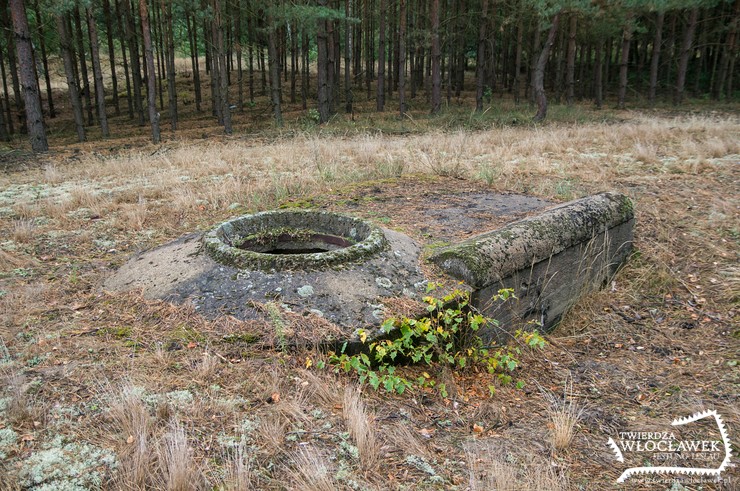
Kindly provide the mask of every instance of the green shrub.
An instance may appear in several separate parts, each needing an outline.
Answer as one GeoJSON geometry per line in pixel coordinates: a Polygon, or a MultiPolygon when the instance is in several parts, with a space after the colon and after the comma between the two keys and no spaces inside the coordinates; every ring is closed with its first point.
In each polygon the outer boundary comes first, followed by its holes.
{"type": "MultiPolygon", "coordinates": [[[[414,379],[407,379],[396,370],[396,363],[407,363],[441,368],[460,369],[473,365],[482,367],[504,384],[512,383],[512,373],[520,364],[518,357],[521,352],[518,346],[500,346],[485,343],[479,334],[480,329],[489,326],[498,326],[498,321],[483,316],[470,305],[470,293],[457,289],[440,298],[429,296],[424,298],[427,308],[427,315],[417,318],[388,319],[380,326],[389,337],[368,342],[367,331],[359,331],[360,339],[366,348],[363,352],[353,355],[346,354],[346,342],[339,353],[330,353],[329,363],[334,366],[336,372],[356,373],[360,382],[368,384],[377,390],[381,388],[400,394],[415,387],[434,387],[443,397],[447,396],[446,386],[426,371],[414,379]]],[[[545,341],[537,331],[517,331],[515,337],[529,347],[540,349],[544,347],[545,341]]],[[[506,301],[514,295],[511,289],[501,289],[494,300],[506,301]]],[[[489,390],[492,395],[496,388],[489,384],[489,390]]],[[[438,285],[432,285],[428,291],[435,289],[438,285]]],[[[517,386],[522,387],[524,383],[518,382],[517,386]]]]}

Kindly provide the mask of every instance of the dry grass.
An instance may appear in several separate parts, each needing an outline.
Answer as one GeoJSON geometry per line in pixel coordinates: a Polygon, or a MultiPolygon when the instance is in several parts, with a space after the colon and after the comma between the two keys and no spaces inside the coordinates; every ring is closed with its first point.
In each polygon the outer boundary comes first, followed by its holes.
{"type": "Polygon", "coordinates": [[[300,450],[294,453],[291,460],[294,464],[290,477],[292,482],[291,490],[300,491],[334,491],[337,487],[337,483],[333,480],[330,466],[326,459],[321,453],[319,449],[312,447],[302,447],[300,450]]]}
{"type": "Polygon", "coordinates": [[[119,473],[116,477],[116,482],[122,489],[145,490],[152,479],[155,456],[152,447],[152,440],[154,428],[154,423],[147,408],[141,399],[140,391],[132,386],[129,382],[124,382],[120,389],[114,390],[109,386],[104,389],[101,399],[107,402],[109,406],[109,416],[115,429],[119,436],[119,441],[125,441],[125,446],[121,454],[122,464],[119,468],[119,473]]]}
{"type": "Polygon", "coordinates": [[[158,456],[163,476],[163,488],[169,491],[185,491],[202,488],[203,482],[202,477],[197,465],[193,459],[192,450],[188,442],[188,438],[184,428],[180,422],[175,420],[171,422],[170,426],[158,450],[158,456]]]}
{"type": "Polygon", "coordinates": [[[543,394],[549,402],[548,414],[550,422],[549,426],[550,434],[550,442],[556,451],[562,451],[569,448],[576,432],[576,426],[579,422],[584,412],[584,408],[578,405],[573,399],[573,388],[571,380],[567,380],[561,398],[550,392],[545,391],[543,394]]]}
{"type": "Polygon", "coordinates": [[[26,243],[30,241],[34,238],[37,228],[33,219],[19,219],[15,221],[14,219],[11,233],[11,237],[15,242],[26,243]]]}
{"type": "Polygon", "coordinates": [[[552,465],[548,465],[547,459],[537,462],[538,457],[530,455],[521,455],[522,449],[509,449],[491,440],[471,443],[465,446],[466,456],[469,474],[468,484],[471,491],[485,491],[489,490],[504,491],[569,491],[573,489],[566,475],[555,471],[552,465]]]}
{"type": "Polygon", "coordinates": [[[223,456],[223,460],[225,463],[223,485],[225,490],[230,491],[238,491],[255,489],[252,483],[252,468],[244,435],[243,434],[237,446],[223,456]]]}
{"type": "Polygon", "coordinates": [[[381,457],[380,452],[380,446],[376,436],[376,431],[372,424],[372,417],[366,410],[359,388],[352,385],[345,387],[343,405],[343,414],[346,426],[357,447],[362,465],[365,470],[372,470],[379,462],[381,457]]]}

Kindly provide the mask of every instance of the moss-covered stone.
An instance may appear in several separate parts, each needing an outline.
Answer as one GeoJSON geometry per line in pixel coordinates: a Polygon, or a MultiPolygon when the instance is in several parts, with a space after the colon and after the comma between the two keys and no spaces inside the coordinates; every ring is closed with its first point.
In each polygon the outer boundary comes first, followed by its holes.
{"type": "Polygon", "coordinates": [[[268,271],[275,270],[305,270],[326,269],[357,262],[374,255],[387,248],[387,241],[381,229],[365,221],[355,218],[323,211],[293,210],[269,211],[248,215],[226,222],[207,233],[203,239],[207,253],[214,259],[223,264],[241,269],[268,271]],[[312,234],[325,234],[340,237],[353,245],[323,252],[288,254],[272,254],[241,248],[248,241],[269,241],[284,235],[308,236],[312,234]]]}
{"type": "Polygon", "coordinates": [[[627,196],[617,193],[603,193],[564,204],[538,215],[512,223],[500,229],[477,236],[460,243],[437,250],[429,259],[447,273],[474,288],[484,288],[514,273],[546,259],[576,244],[586,242],[603,233],[634,218],[634,209],[631,201],[627,196]]]}

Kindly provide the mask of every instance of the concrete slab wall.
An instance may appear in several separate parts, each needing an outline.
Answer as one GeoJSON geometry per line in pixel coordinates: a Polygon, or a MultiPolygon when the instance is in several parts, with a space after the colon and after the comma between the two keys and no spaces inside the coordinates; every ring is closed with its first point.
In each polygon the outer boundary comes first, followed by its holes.
{"type": "Polygon", "coordinates": [[[631,253],[634,214],[631,201],[626,196],[616,193],[603,193],[561,205],[534,216],[436,251],[429,259],[454,279],[462,281],[472,289],[473,304],[485,314],[500,321],[500,332],[493,327],[484,337],[501,337],[532,320],[540,323],[545,330],[553,328],[568,308],[584,293],[595,290],[607,281],[631,253]],[[517,298],[503,303],[491,301],[500,288],[512,288],[517,298]]]}

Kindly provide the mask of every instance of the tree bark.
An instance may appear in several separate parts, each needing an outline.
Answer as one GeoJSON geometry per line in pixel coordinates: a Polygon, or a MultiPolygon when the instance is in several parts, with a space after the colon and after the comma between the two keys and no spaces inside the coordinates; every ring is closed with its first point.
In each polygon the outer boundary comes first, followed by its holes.
{"type": "Polygon", "coordinates": [[[270,76],[271,102],[276,125],[280,128],[283,124],[283,120],[281,106],[281,95],[280,62],[278,56],[278,52],[276,44],[276,29],[274,25],[274,21],[270,10],[268,10],[267,20],[268,24],[268,60],[270,76]]]}
{"type": "Polygon", "coordinates": [[[77,42],[77,48],[80,66],[81,88],[83,94],[86,107],[88,125],[92,125],[94,121],[92,103],[92,92],[89,81],[84,40],[80,10],[82,7],[75,7],[73,13],[77,42]]]}
{"type": "Polygon", "coordinates": [[[690,12],[688,22],[682,43],[677,76],[676,86],[673,101],[673,105],[678,105],[683,101],[686,77],[689,59],[692,49],[693,39],[697,23],[699,10],[698,8],[693,8],[690,12]]]}
{"type": "Polygon", "coordinates": [[[13,120],[11,105],[9,97],[9,92],[7,83],[7,79],[5,65],[3,58],[2,48],[0,48],[0,74],[2,78],[3,91],[5,103],[5,109],[7,116],[7,121],[8,133],[12,135],[14,133],[13,120]]]}
{"type": "Polygon", "coordinates": [[[630,48],[633,32],[632,19],[628,18],[623,30],[623,34],[620,61],[619,81],[618,104],[617,106],[620,110],[625,108],[626,95],[628,82],[628,68],[630,48]]]}
{"type": "Polygon", "coordinates": [[[148,73],[147,82],[147,104],[152,133],[152,143],[159,144],[161,140],[159,122],[159,114],[156,107],[156,92],[154,62],[154,58],[151,34],[149,22],[149,16],[147,2],[146,0],[139,0],[139,5],[143,43],[144,54],[148,73]]]}
{"type": "Polygon", "coordinates": [[[569,20],[569,24],[566,69],[566,101],[567,105],[571,105],[574,103],[575,93],[575,68],[576,46],[577,20],[577,14],[571,14],[569,20]]]}
{"type": "Polygon", "coordinates": [[[105,96],[102,71],[99,55],[99,42],[96,23],[93,13],[92,6],[88,6],[86,10],[88,26],[88,32],[91,50],[94,84],[98,113],[98,117],[103,137],[110,136],[105,105],[105,96]]]}
{"type": "Polygon", "coordinates": [[[164,24],[164,29],[167,45],[166,50],[168,93],[168,100],[171,128],[174,132],[177,128],[178,119],[177,102],[176,80],[175,57],[172,4],[173,0],[167,0],[166,11],[166,16],[164,24]]]}
{"type": "MultiPolygon", "coordinates": [[[[324,123],[328,121],[330,116],[330,90],[328,78],[329,67],[328,52],[328,45],[329,41],[326,27],[327,21],[323,18],[319,18],[317,22],[317,66],[318,102],[319,122],[324,123]]],[[[318,5],[325,8],[328,0],[318,0],[318,5]]]]}
{"type": "Polygon", "coordinates": [[[221,103],[221,115],[225,133],[231,135],[233,131],[231,117],[231,111],[229,93],[228,61],[226,56],[225,35],[225,23],[222,16],[221,7],[221,0],[214,0],[215,20],[217,28],[216,35],[217,33],[216,43],[218,60],[220,89],[219,88],[221,103]]]}
{"type": "Polygon", "coordinates": [[[595,56],[594,79],[594,101],[597,109],[601,109],[603,102],[603,53],[602,55],[603,42],[598,41],[596,45],[595,56]]]}
{"type": "Polygon", "coordinates": [[[129,51],[129,58],[133,83],[134,101],[134,108],[138,115],[138,123],[141,127],[145,124],[145,120],[142,101],[142,84],[141,69],[139,59],[137,37],[135,23],[132,11],[128,0],[121,0],[126,18],[127,40],[129,51]]]}
{"type": "Polygon", "coordinates": [[[481,9],[481,16],[479,20],[478,42],[477,46],[476,67],[476,112],[482,112],[483,108],[483,101],[485,80],[484,82],[485,71],[484,67],[486,55],[486,36],[488,0],[482,0],[481,9]]]}
{"type": "Polygon", "coordinates": [[[36,16],[36,24],[39,41],[39,46],[41,53],[47,96],[47,102],[49,109],[49,117],[54,119],[56,115],[53,100],[53,95],[51,86],[50,77],[46,47],[45,36],[43,27],[42,14],[39,5],[39,1],[35,0],[34,4],[34,8],[36,16]]]}
{"type": "MultiPolygon", "coordinates": [[[[133,120],[134,114],[133,101],[131,87],[131,82],[128,67],[127,55],[126,54],[127,48],[125,40],[126,37],[124,29],[118,24],[119,39],[121,46],[121,50],[124,74],[125,76],[127,99],[127,106],[129,118],[133,120]]],[[[121,15],[120,4],[119,0],[114,0],[116,12],[116,16],[119,22],[125,24],[125,18],[121,15]]]]}
{"type": "Polygon", "coordinates": [[[405,75],[406,51],[406,23],[407,11],[406,0],[400,0],[399,9],[399,16],[398,67],[398,71],[399,111],[401,117],[404,117],[406,110],[405,91],[406,79],[405,75]]]}
{"type": "Polygon", "coordinates": [[[432,0],[431,7],[432,38],[431,57],[431,113],[435,114],[439,112],[441,108],[441,56],[440,35],[439,30],[440,26],[439,9],[439,0],[432,0]]]}
{"type": "Polygon", "coordinates": [[[658,74],[662,40],[662,35],[665,13],[662,11],[658,11],[656,16],[655,31],[653,42],[651,58],[650,72],[649,89],[648,100],[651,105],[655,103],[658,81],[658,74]]]}
{"type": "Polygon", "coordinates": [[[346,18],[344,23],[345,35],[344,39],[345,45],[345,75],[344,79],[345,87],[345,111],[348,115],[353,113],[353,96],[352,87],[351,68],[353,48],[352,44],[353,40],[352,34],[349,23],[349,19],[352,12],[351,9],[351,0],[345,0],[345,14],[346,18]]]}
{"type": "Polygon", "coordinates": [[[74,63],[71,45],[71,39],[67,27],[67,20],[64,15],[57,16],[57,26],[60,46],[68,87],[68,92],[73,112],[75,124],[79,142],[83,142],[86,139],[83,114],[80,97],[79,90],[74,72],[74,63]]]}
{"type": "Polygon", "coordinates": [[[111,69],[112,89],[114,110],[114,114],[119,117],[120,113],[120,106],[118,94],[118,84],[116,71],[115,54],[115,47],[113,39],[113,26],[111,20],[111,16],[109,0],[102,0],[106,30],[109,61],[111,69]]]}
{"type": "MultiPolygon", "coordinates": [[[[376,108],[378,112],[384,112],[385,96],[385,77],[386,43],[386,15],[379,15],[378,62],[377,79],[376,104],[376,108]]],[[[385,12],[386,0],[380,0],[380,12],[385,12]]]]}
{"type": "Polygon", "coordinates": [[[534,117],[534,121],[540,122],[546,118],[548,106],[544,86],[544,75],[549,53],[557,35],[560,13],[560,11],[553,16],[547,39],[537,61],[533,78],[533,86],[537,108],[537,112],[534,117]]]}
{"type": "Polygon", "coordinates": [[[521,96],[522,76],[521,70],[522,68],[523,34],[523,22],[520,17],[517,23],[516,34],[516,45],[514,75],[514,100],[515,104],[519,104],[521,96]]]}
{"type": "Polygon", "coordinates": [[[43,152],[48,151],[48,145],[38,91],[30,32],[23,0],[9,0],[17,53],[17,57],[20,62],[20,78],[25,105],[27,126],[33,152],[43,152]]]}
{"type": "Polygon", "coordinates": [[[736,49],[736,41],[738,26],[740,23],[740,0],[736,0],[734,6],[729,29],[719,63],[719,71],[716,82],[712,88],[712,97],[718,100],[724,91],[725,87],[727,88],[727,95],[728,99],[732,90],[732,72],[729,68],[734,64],[734,60],[736,49]]]}

